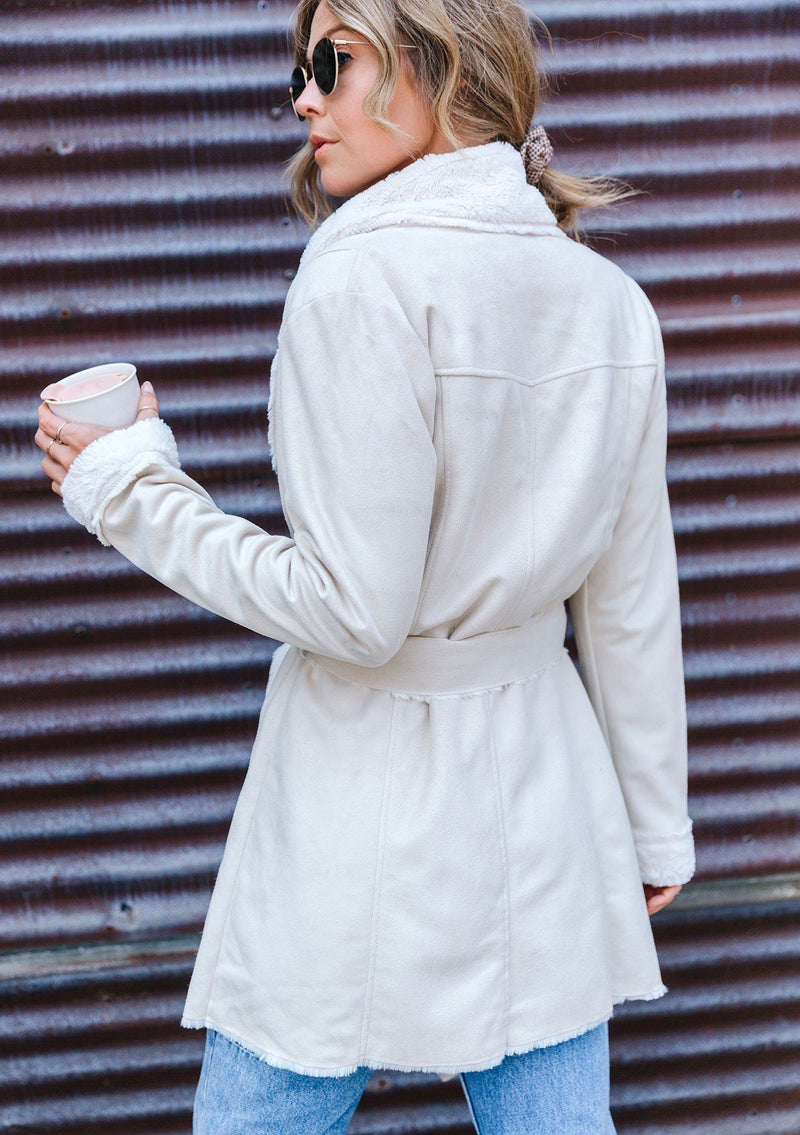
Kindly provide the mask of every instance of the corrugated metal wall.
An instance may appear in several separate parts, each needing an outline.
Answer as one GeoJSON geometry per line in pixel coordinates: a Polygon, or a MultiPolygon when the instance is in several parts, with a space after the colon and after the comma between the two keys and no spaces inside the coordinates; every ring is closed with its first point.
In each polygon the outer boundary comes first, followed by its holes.
{"type": "MultiPolygon", "coordinates": [[[[0,780],[0,1120],[5,1132],[188,1133],[203,1036],[177,1026],[200,927],[252,741],[274,644],[193,607],[145,576],[70,521],[43,475],[33,438],[38,390],[67,372],[110,358],[129,358],[154,382],[186,467],[224,507],[276,532],[285,531],[265,440],[268,375],[284,296],[307,235],[288,215],[280,167],[305,136],[286,104],[288,6],[262,2],[4,2],[0,3],[0,345],[2,730],[0,780]]],[[[800,446],[800,146],[800,3],[751,0],[550,0],[531,6],[556,36],[557,93],[542,113],[561,169],[619,174],[649,192],[594,223],[594,245],[639,279],[656,305],[665,334],[671,418],[670,482],[680,564],[691,738],[691,808],[699,847],[697,879],[654,921],[669,997],[619,1006],[612,1024],[612,1104],[620,1133],[772,1135],[800,1131],[800,552],[798,545],[800,446]]],[[[386,1072],[375,1075],[351,1128],[364,1133],[471,1129],[459,1083],[386,1072]]]]}

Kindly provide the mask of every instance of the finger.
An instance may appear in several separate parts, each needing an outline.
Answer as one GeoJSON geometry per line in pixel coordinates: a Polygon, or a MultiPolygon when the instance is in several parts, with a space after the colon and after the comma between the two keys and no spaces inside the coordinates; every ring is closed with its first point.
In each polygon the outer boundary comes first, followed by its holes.
{"type": "Polygon", "coordinates": [[[56,482],[60,485],[63,481],[66,475],[67,469],[51,457],[46,456],[41,463],[42,470],[51,480],[56,482]]]}
{"type": "Polygon", "coordinates": [[[661,890],[657,896],[657,900],[661,906],[666,906],[673,900],[677,892],[674,887],[666,887],[661,890]]]}
{"type": "Polygon", "coordinates": [[[139,400],[139,405],[149,404],[158,406],[158,397],[151,383],[147,381],[142,384],[140,391],[139,400]]]}
{"type": "Polygon", "coordinates": [[[63,494],[60,487],[59,483],[54,480],[51,484],[51,488],[53,492],[63,499],[63,494]]]}
{"type": "Polygon", "coordinates": [[[65,419],[60,418],[50,413],[49,416],[43,415],[40,416],[40,425],[36,435],[44,439],[44,448],[48,445],[51,440],[56,440],[57,444],[70,445],[70,439],[67,435],[67,428],[68,424],[65,419]]]}
{"type": "Polygon", "coordinates": [[[34,443],[46,452],[49,448],[51,454],[58,446],[63,450],[69,449],[69,442],[65,435],[66,431],[62,431],[60,441],[56,440],[55,436],[52,436],[40,428],[34,436],[34,443]]]}
{"type": "Polygon", "coordinates": [[[136,421],[148,420],[159,416],[158,407],[149,404],[141,407],[137,412],[136,417],[136,421]]]}
{"type": "Polygon", "coordinates": [[[54,414],[46,402],[42,402],[39,407],[38,414],[40,426],[53,437],[58,429],[58,427],[66,420],[54,414]]]}
{"type": "Polygon", "coordinates": [[[69,448],[55,441],[55,438],[39,429],[34,437],[35,444],[44,451],[47,457],[52,457],[55,451],[59,448],[63,450],[69,448]]]}

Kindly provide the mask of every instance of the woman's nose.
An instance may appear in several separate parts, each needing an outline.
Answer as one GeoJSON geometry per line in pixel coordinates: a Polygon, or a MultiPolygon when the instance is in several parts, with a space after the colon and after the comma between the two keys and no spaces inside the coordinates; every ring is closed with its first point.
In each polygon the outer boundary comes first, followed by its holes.
{"type": "Polygon", "coordinates": [[[306,117],[310,111],[313,113],[320,114],[324,113],[324,97],[319,90],[314,79],[310,78],[299,98],[295,99],[295,106],[298,113],[306,117]]]}

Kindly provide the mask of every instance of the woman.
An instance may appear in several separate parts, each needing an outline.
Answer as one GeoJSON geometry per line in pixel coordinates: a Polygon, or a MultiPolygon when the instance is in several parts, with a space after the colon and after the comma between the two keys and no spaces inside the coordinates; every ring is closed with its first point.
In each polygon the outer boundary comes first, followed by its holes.
{"type": "Polygon", "coordinates": [[[607,1028],[615,1003],[665,994],[649,920],[694,874],[693,824],[687,813],[686,722],[677,570],[665,471],[667,420],[663,346],[653,309],[633,279],[568,233],[580,205],[608,203],[622,195],[605,181],[573,179],[550,169],[547,136],[531,122],[544,90],[527,16],[512,0],[302,0],[297,11],[293,109],[309,125],[310,141],[292,162],[294,200],[315,228],[289,290],[270,381],[269,433],[289,538],[218,510],[207,491],[185,474],[152,388],[144,390],[137,424],[110,433],[65,424],[42,406],[36,442],[48,453],[41,465],[68,511],[102,541],[183,596],[255,632],[278,639],[249,767],[235,808],[181,1022],[208,1030],[195,1104],[195,1132],[343,1132],[376,1067],[460,1076],[478,1132],[611,1132],[607,1028]],[[563,645],[569,608],[580,658],[580,675],[563,645]],[[349,199],[329,216],[326,194],[349,199]]]}

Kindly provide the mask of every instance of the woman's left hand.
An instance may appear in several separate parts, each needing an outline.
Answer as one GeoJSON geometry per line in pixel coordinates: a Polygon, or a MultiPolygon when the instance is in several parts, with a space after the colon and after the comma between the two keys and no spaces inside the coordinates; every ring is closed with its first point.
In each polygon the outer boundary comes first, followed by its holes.
{"type": "MultiPolygon", "coordinates": [[[[105,428],[66,421],[53,413],[48,404],[42,401],[38,411],[39,428],[34,437],[35,444],[46,453],[41,463],[42,470],[51,480],[52,491],[62,497],[61,486],[73,461],[92,442],[113,431],[105,428]]],[[[142,383],[136,419],[141,420],[139,416],[143,410],[149,410],[147,417],[159,416],[158,400],[150,382],[142,383]]]]}
{"type": "Polygon", "coordinates": [[[648,884],[644,884],[644,891],[647,904],[648,915],[652,915],[665,907],[672,901],[682,888],[682,885],[660,886],[656,886],[648,884]]]}

